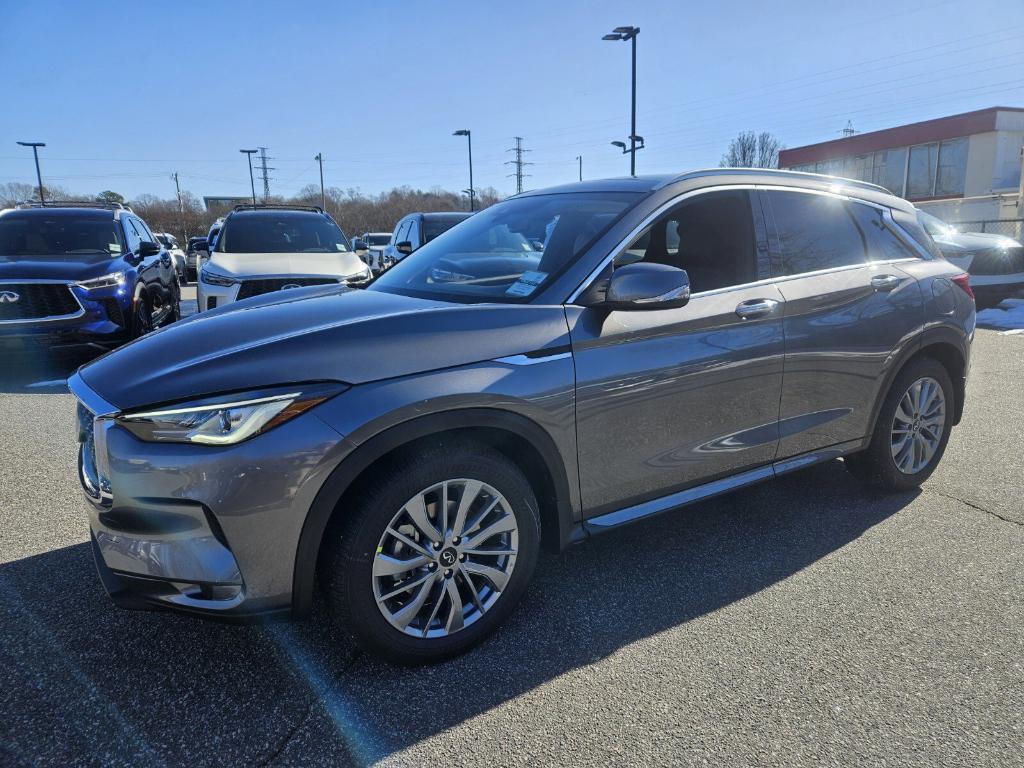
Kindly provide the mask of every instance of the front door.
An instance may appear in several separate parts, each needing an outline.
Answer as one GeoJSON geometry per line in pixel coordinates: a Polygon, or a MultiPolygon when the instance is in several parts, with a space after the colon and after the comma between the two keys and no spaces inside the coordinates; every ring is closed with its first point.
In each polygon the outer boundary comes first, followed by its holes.
{"type": "Polygon", "coordinates": [[[755,218],[748,190],[708,191],[689,197],[662,215],[615,259],[618,266],[642,260],[686,268],[691,280],[692,299],[683,308],[651,311],[610,311],[597,308],[571,308],[569,316],[577,379],[577,428],[582,500],[588,517],[602,514],[771,462],[778,446],[777,421],[783,369],[783,296],[767,277],[767,263],[760,264],[756,254],[765,250],[760,217],[755,218]]]}

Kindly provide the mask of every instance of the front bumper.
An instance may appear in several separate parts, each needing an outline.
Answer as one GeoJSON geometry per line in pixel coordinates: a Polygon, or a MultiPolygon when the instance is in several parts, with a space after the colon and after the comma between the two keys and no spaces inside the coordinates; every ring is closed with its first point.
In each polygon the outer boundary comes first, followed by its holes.
{"type": "Polygon", "coordinates": [[[170,609],[235,620],[290,612],[296,552],[302,525],[315,495],[339,459],[341,436],[309,411],[269,432],[233,446],[209,446],[143,442],[116,423],[117,408],[101,399],[76,373],[68,385],[78,399],[79,477],[88,502],[88,517],[98,570],[105,588],[119,606],[136,609],[170,609]]]}
{"type": "Polygon", "coordinates": [[[108,349],[123,343],[129,335],[132,306],[127,287],[123,286],[87,291],[69,282],[69,288],[78,306],[77,311],[58,317],[44,317],[0,322],[0,352],[33,351],[63,347],[90,346],[103,349],[108,349]]]}

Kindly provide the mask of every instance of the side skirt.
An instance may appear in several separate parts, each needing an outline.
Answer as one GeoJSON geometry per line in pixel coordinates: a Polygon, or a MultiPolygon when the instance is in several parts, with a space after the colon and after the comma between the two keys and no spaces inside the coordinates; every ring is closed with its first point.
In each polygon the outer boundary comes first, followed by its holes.
{"type": "Polygon", "coordinates": [[[585,520],[583,524],[588,534],[597,534],[665,512],[716,496],[822,462],[828,461],[856,451],[864,447],[864,440],[854,440],[779,461],[734,475],[697,486],[585,520]]]}

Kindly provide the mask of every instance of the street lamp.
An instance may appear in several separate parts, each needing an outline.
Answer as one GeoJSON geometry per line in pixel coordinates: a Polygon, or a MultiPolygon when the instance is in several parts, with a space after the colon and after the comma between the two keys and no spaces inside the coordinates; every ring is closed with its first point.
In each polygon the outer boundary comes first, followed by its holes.
{"type": "Polygon", "coordinates": [[[635,154],[638,148],[636,144],[637,137],[636,132],[636,38],[640,31],[639,27],[629,26],[621,26],[615,28],[612,32],[603,36],[602,40],[617,41],[631,41],[632,53],[631,122],[630,147],[629,151],[630,157],[630,176],[636,176],[635,159],[635,154]]]}
{"type": "Polygon", "coordinates": [[[255,192],[253,172],[251,159],[253,154],[257,153],[258,149],[253,149],[249,150],[245,149],[241,149],[238,151],[247,155],[248,161],[252,195],[253,206],[256,207],[256,197],[255,192]]]}
{"type": "Polygon", "coordinates": [[[45,204],[43,185],[41,179],[41,175],[38,154],[38,148],[47,146],[42,142],[25,142],[17,141],[18,145],[32,148],[35,162],[40,200],[40,204],[45,204]]]}
{"type": "Polygon", "coordinates": [[[468,144],[469,168],[469,188],[468,190],[470,202],[470,210],[472,213],[475,209],[475,194],[473,184],[472,144],[471,143],[471,131],[468,129],[461,129],[453,132],[452,136],[466,136],[468,144]]]}

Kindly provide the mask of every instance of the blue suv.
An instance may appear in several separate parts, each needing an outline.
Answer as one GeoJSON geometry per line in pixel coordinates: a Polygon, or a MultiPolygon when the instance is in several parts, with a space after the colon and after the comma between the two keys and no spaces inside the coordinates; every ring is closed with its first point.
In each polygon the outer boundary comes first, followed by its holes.
{"type": "Polygon", "coordinates": [[[0,349],[86,345],[102,348],[112,347],[179,319],[180,291],[170,254],[160,245],[145,223],[126,206],[89,203],[25,203],[14,209],[0,210],[0,349]]]}

